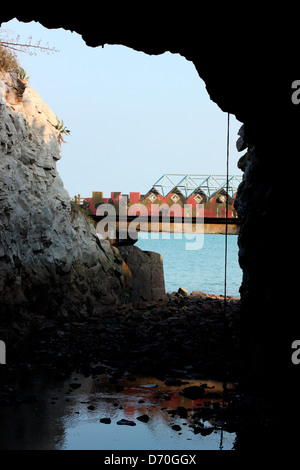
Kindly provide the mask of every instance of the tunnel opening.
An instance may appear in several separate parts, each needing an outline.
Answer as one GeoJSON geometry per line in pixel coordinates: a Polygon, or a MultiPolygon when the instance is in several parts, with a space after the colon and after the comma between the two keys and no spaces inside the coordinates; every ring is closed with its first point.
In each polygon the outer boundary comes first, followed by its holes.
{"type": "MultiPolygon", "coordinates": [[[[278,242],[274,239],[272,227],[278,211],[284,213],[285,208],[282,202],[275,208],[269,203],[281,173],[277,165],[273,165],[275,159],[281,162],[282,155],[293,154],[298,145],[297,140],[297,110],[291,105],[290,94],[290,78],[288,74],[293,72],[292,66],[283,68],[277,73],[273,73],[274,80],[270,83],[270,71],[278,71],[277,55],[272,48],[266,62],[261,50],[256,47],[243,49],[244,45],[239,49],[243,58],[247,55],[249,63],[254,64],[246,77],[230,62],[236,76],[231,73],[216,73],[225,61],[222,57],[223,47],[219,52],[212,49],[210,44],[206,43],[204,55],[200,57],[198,41],[192,41],[192,45],[175,38],[164,40],[159,36],[155,42],[143,38],[129,39],[125,33],[121,41],[119,35],[104,34],[100,39],[90,35],[90,44],[109,43],[123,43],[144,51],[156,54],[163,50],[179,50],[193,61],[200,75],[204,79],[211,96],[226,111],[232,111],[245,125],[245,134],[244,139],[250,151],[246,158],[246,179],[240,193],[239,210],[242,220],[242,233],[240,237],[240,252],[244,274],[242,319],[243,327],[242,341],[246,358],[246,369],[247,383],[253,392],[260,394],[262,388],[268,389],[270,383],[276,383],[279,375],[284,378],[285,383],[292,383],[292,397],[289,404],[295,407],[298,390],[297,370],[291,363],[291,345],[299,328],[292,297],[278,294],[294,292],[296,281],[289,276],[278,275],[279,266],[289,274],[287,258],[291,255],[289,250],[278,250],[278,242]],[[217,58],[212,64],[206,60],[207,56],[213,56],[216,52],[217,58]],[[284,311],[288,313],[288,320],[284,323],[280,318],[284,311]],[[285,118],[284,123],[277,110],[283,110],[285,118]],[[259,233],[254,226],[258,221],[261,225],[259,233]],[[260,198],[264,202],[260,210],[257,202],[260,198]],[[266,82],[270,87],[270,93],[266,94],[266,82]],[[267,137],[274,136],[278,137],[274,141],[267,137]]],[[[275,387],[275,403],[281,391],[275,387]]],[[[288,246],[292,246],[284,234],[283,240],[288,246]]],[[[82,28],[78,22],[75,29],[82,32],[82,28]]],[[[292,235],[293,246],[297,246],[294,235],[292,235]]],[[[66,25],[67,21],[61,18],[61,23],[66,25]]],[[[89,38],[86,31],[84,37],[89,38]]]]}
{"type": "MultiPolygon", "coordinates": [[[[177,54],[166,53],[158,56],[150,56],[122,46],[108,46],[89,50],[78,35],[63,30],[47,31],[38,23],[20,24],[15,20],[3,26],[3,30],[14,30],[24,39],[30,35],[40,39],[42,44],[49,43],[57,49],[62,46],[62,51],[49,55],[30,56],[22,53],[22,59],[30,76],[30,83],[71,129],[71,135],[64,138],[62,146],[62,158],[57,165],[66,189],[87,212],[96,211],[100,203],[111,203],[110,194],[117,205],[120,196],[129,199],[129,193],[138,195],[144,206],[152,186],[162,172],[225,174],[226,121],[225,115],[210,99],[192,63],[177,54]],[[94,74],[88,73],[92,65],[94,74]]],[[[193,238],[195,248],[203,249],[207,246],[189,234],[184,236],[189,243],[179,246],[178,259],[182,257],[181,270],[186,265],[186,281],[178,278],[180,267],[172,269],[171,249],[166,255],[165,274],[168,290],[176,291],[181,287],[186,287],[189,292],[196,290],[219,295],[223,293],[222,265],[224,258],[224,245],[222,237],[210,237],[210,244],[217,242],[217,250],[207,247],[207,253],[202,262],[197,264],[197,256],[193,256],[188,263],[184,263],[185,248],[192,249],[193,238]],[[191,269],[196,269],[201,264],[201,268],[191,285],[186,285],[191,269]],[[197,276],[202,279],[209,279],[209,285],[197,282],[197,276]],[[211,263],[209,253],[218,258],[218,263],[211,263]],[[215,264],[215,273],[209,268],[215,264]]],[[[241,274],[238,262],[237,235],[233,235],[236,243],[230,243],[230,270],[228,277],[233,284],[230,294],[239,297],[241,274]]],[[[231,154],[230,169],[232,173],[241,172],[237,166],[238,153],[235,147],[236,136],[241,124],[232,115],[231,132],[231,154]]],[[[202,195],[200,203],[205,202],[213,216],[225,210],[221,194],[202,195]]],[[[168,239],[168,234],[165,230],[160,237],[153,232],[148,234],[147,251],[159,251],[159,238],[168,239]]],[[[174,192],[176,188],[169,188],[172,192],[165,205],[189,203],[190,199],[174,192]]],[[[162,195],[158,193],[151,201],[155,206],[162,195]]],[[[137,245],[142,247],[145,237],[144,233],[137,245]]],[[[173,245],[181,237],[177,233],[173,245]]],[[[198,199],[201,190],[197,188],[198,199]]]]}

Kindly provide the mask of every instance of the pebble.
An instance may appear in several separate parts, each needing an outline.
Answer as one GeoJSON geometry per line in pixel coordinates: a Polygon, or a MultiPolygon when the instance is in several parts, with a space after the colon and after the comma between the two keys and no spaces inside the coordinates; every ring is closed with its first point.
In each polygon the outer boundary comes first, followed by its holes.
{"type": "Polygon", "coordinates": [[[118,425],[123,425],[134,426],[137,424],[134,422],[126,419],[122,419],[118,421],[117,422],[118,425]]]}
{"type": "Polygon", "coordinates": [[[174,425],[173,424],[172,429],[176,431],[180,431],[181,430],[181,426],[179,425],[174,425]]]}
{"type": "Polygon", "coordinates": [[[142,415],[138,417],[137,416],[137,420],[141,421],[142,422],[147,423],[149,420],[150,419],[148,415],[144,414],[142,415]]]}
{"type": "Polygon", "coordinates": [[[181,406],[177,408],[177,413],[180,417],[181,418],[187,418],[188,414],[187,409],[183,407],[182,408],[181,406]]]}
{"type": "Polygon", "coordinates": [[[158,387],[158,384],[146,384],[144,385],[140,385],[140,387],[145,388],[154,388],[158,387]]]}
{"type": "Polygon", "coordinates": [[[200,386],[189,386],[191,387],[187,387],[182,390],[181,395],[187,398],[189,398],[195,400],[199,398],[203,398],[205,393],[204,388],[200,386]]]}
{"type": "Polygon", "coordinates": [[[187,289],[186,289],[182,287],[180,287],[177,292],[179,292],[177,293],[184,296],[188,296],[188,292],[187,289]]]}
{"type": "Polygon", "coordinates": [[[101,417],[100,422],[106,424],[110,424],[111,423],[111,419],[109,418],[108,418],[104,417],[106,418],[102,418],[101,417]]]}

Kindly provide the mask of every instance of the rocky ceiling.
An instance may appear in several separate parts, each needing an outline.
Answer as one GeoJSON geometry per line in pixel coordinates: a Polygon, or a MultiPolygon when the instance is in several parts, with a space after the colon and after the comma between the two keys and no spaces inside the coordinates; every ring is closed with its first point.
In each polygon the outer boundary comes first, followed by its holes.
{"type": "Polygon", "coordinates": [[[142,7],[135,7],[113,2],[86,4],[84,9],[69,8],[60,3],[56,8],[49,6],[41,10],[35,8],[33,3],[22,3],[10,10],[7,5],[5,12],[1,6],[0,23],[16,18],[23,22],[37,21],[47,28],[62,28],[75,31],[82,36],[88,46],[94,47],[106,44],[121,44],[149,54],[160,54],[166,51],[180,54],[193,62],[200,76],[204,81],[211,99],[216,102],[223,111],[232,113],[242,122],[247,123],[248,139],[250,143],[265,138],[268,129],[274,131],[274,126],[279,128],[282,135],[284,124],[287,130],[299,122],[300,110],[291,101],[291,83],[297,79],[296,61],[289,59],[297,56],[296,44],[290,36],[291,28],[283,30],[281,26],[269,17],[262,19],[262,11],[254,16],[252,11],[220,11],[220,7],[212,5],[210,13],[204,5],[194,9],[180,5],[176,8],[157,7],[153,4],[142,7]]]}

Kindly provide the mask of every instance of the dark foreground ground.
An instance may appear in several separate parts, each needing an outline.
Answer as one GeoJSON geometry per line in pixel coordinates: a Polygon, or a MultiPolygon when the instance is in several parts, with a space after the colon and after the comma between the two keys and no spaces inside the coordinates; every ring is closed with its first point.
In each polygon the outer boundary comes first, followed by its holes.
{"type": "MultiPolygon", "coordinates": [[[[277,416],[277,411],[269,413],[268,403],[255,401],[239,391],[239,377],[241,369],[239,343],[239,298],[228,297],[225,305],[223,296],[210,295],[200,292],[195,292],[189,295],[183,295],[179,293],[168,294],[167,300],[159,302],[135,302],[108,309],[105,313],[78,321],[43,319],[36,325],[30,336],[24,334],[21,325],[13,325],[12,329],[0,332],[7,345],[7,364],[0,367],[0,406],[19,406],[20,401],[24,404],[33,398],[11,385],[16,377],[22,376],[23,381],[36,369],[51,371],[62,380],[75,370],[87,377],[107,374],[111,382],[117,384],[122,376],[154,376],[172,387],[172,380],[182,381],[215,379],[224,383],[238,383],[235,391],[224,389],[220,396],[219,407],[204,408],[195,414],[195,422],[213,415],[227,429],[236,431],[239,437],[237,449],[253,445],[268,448],[266,438],[274,445],[274,435],[279,436],[277,429],[282,429],[281,423],[277,416]]],[[[203,386],[191,392],[208,399],[210,391],[203,386]]]]}
{"type": "Polygon", "coordinates": [[[28,363],[56,368],[62,372],[79,368],[84,372],[88,371],[91,363],[100,363],[121,369],[128,369],[137,374],[163,375],[168,374],[174,375],[188,374],[195,378],[208,377],[235,380],[239,369],[238,318],[239,298],[228,297],[225,308],[224,297],[195,292],[190,295],[182,295],[178,293],[168,294],[167,301],[153,302],[134,302],[108,309],[106,313],[76,321],[45,319],[36,324],[30,336],[22,337],[22,330],[17,326],[11,330],[10,336],[7,340],[7,364],[28,363]]]}

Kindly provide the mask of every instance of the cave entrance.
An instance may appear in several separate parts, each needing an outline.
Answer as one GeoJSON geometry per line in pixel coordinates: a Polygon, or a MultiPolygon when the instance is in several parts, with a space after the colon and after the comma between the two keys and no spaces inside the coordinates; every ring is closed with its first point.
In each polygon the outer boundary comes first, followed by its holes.
{"type": "MultiPolygon", "coordinates": [[[[71,197],[80,195],[81,200],[92,197],[93,193],[109,197],[113,194],[147,193],[163,173],[226,175],[226,131],[227,117],[210,98],[192,62],[177,54],[166,53],[153,56],[122,46],[87,47],[79,35],[62,29],[48,30],[36,22],[24,23],[14,20],[2,25],[1,29],[13,37],[20,35],[20,43],[32,36],[32,45],[41,40],[41,44],[60,50],[51,54],[19,54],[20,63],[30,77],[29,85],[36,90],[58,117],[72,133],[64,138],[58,170],[71,197]]],[[[167,291],[185,287],[189,292],[196,290],[218,294],[223,293],[224,239],[223,235],[205,235],[202,245],[195,239],[179,234],[141,235],[137,245],[146,250],[162,252],[164,263],[167,291]]],[[[237,234],[229,237],[228,279],[232,281],[232,289],[229,282],[229,295],[239,296],[238,290],[241,282],[241,271],[238,264],[237,234]]],[[[230,164],[229,173],[242,174],[237,167],[238,154],[235,147],[236,137],[241,124],[231,115],[230,164]]]]}
{"type": "MultiPolygon", "coordinates": [[[[94,49],[86,48],[78,35],[59,30],[48,31],[36,24],[19,25],[14,22],[3,26],[25,36],[29,34],[52,44],[65,52],[48,56],[23,56],[22,65],[30,77],[30,86],[38,92],[42,98],[72,132],[62,144],[62,159],[58,164],[59,171],[70,195],[90,196],[93,192],[109,194],[119,192],[124,194],[132,192],[146,193],[161,174],[171,172],[182,173],[225,174],[227,118],[209,98],[192,63],[179,56],[167,53],[159,56],[148,56],[123,47],[111,46],[94,49]],[[112,65],[113,75],[107,75],[108,64],[112,65]]],[[[184,372],[213,361],[209,354],[215,355],[208,341],[203,348],[204,336],[200,338],[205,357],[198,360],[198,342],[194,347],[197,353],[191,366],[190,354],[194,331],[189,329],[185,342],[178,347],[175,328],[174,337],[168,338],[166,343],[160,335],[160,345],[165,344],[163,362],[160,348],[144,349],[144,330],[136,332],[124,327],[124,338],[130,346],[124,355],[133,353],[143,358],[148,368],[168,367],[172,358],[173,371],[177,367],[179,355],[184,372]],[[131,352],[132,343],[137,350],[131,352]]],[[[192,290],[207,290],[201,284],[191,287],[181,278],[185,275],[188,283],[197,263],[199,251],[189,250],[184,246],[183,257],[173,256],[172,263],[179,262],[172,272],[165,268],[165,275],[174,283],[170,290],[182,287],[192,290]],[[193,255],[187,261],[187,254],[193,255]],[[179,273],[181,282],[176,280],[179,273]]],[[[224,263],[224,256],[216,256],[216,246],[210,246],[207,260],[200,263],[201,272],[193,275],[194,279],[203,276],[203,266],[209,267],[220,273],[224,263]],[[213,266],[216,260],[220,265],[213,266]]],[[[185,239],[181,237],[154,237],[148,240],[152,245],[150,251],[162,251],[156,244],[160,241],[166,241],[169,247],[185,239]]],[[[109,335],[110,326],[102,327],[105,331],[102,337],[109,335]]],[[[107,353],[113,356],[118,347],[113,346],[107,353]]],[[[215,274],[212,274],[212,285],[216,285],[215,274]]],[[[217,242],[217,235],[212,235],[212,241],[217,242]]],[[[219,239],[224,249],[224,236],[219,239]]],[[[223,292],[223,270],[222,285],[218,294],[223,292]]],[[[80,325],[75,324],[76,336],[80,325]]],[[[231,238],[237,249],[236,238],[231,238]]],[[[236,132],[241,124],[236,123],[236,132]]],[[[168,332],[168,328],[163,328],[163,333],[168,332]]],[[[217,368],[215,373],[224,372],[217,368]]],[[[64,337],[64,331],[58,331],[64,337]]],[[[178,202],[174,195],[173,202],[178,202]]]]}

